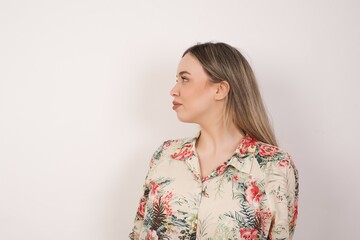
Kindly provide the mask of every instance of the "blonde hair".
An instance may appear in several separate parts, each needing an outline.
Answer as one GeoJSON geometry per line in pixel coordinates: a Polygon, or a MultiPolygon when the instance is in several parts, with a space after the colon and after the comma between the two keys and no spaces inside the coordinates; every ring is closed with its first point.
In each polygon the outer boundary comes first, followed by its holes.
{"type": "Polygon", "coordinates": [[[242,54],[235,48],[225,43],[218,42],[218,43],[207,42],[202,44],[197,44],[189,48],[183,53],[183,57],[188,53],[197,58],[207,74],[208,74],[211,82],[218,83],[225,80],[230,86],[230,90],[227,97],[225,112],[225,119],[231,119],[239,130],[244,134],[248,134],[258,140],[272,145],[277,146],[276,138],[268,118],[261,96],[257,82],[253,72],[248,62],[242,54]]]}

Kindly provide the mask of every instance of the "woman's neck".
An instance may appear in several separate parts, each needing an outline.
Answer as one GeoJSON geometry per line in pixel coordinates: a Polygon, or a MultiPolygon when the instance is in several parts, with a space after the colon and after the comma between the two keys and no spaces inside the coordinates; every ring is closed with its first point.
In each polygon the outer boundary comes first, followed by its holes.
{"type": "Polygon", "coordinates": [[[233,152],[238,145],[240,141],[244,136],[242,132],[232,123],[227,125],[221,124],[215,124],[211,126],[201,126],[200,135],[196,143],[197,149],[207,149],[208,152],[210,149],[213,154],[217,154],[218,152],[229,151],[233,152]]]}

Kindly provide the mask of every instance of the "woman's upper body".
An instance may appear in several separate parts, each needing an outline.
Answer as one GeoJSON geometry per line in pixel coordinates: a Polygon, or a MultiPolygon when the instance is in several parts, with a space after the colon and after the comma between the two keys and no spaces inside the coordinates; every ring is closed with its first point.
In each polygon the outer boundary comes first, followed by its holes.
{"type": "Polygon", "coordinates": [[[144,194],[141,199],[133,231],[129,236],[135,239],[290,239],[294,230],[297,213],[298,179],[296,170],[289,154],[277,147],[275,137],[269,123],[267,116],[254,75],[247,61],[235,48],[223,43],[207,43],[196,45],[185,51],[177,69],[177,81],[170,93],[174,99],[173,107],[180,121],[199,124],[201,131],[194,138],[166,141],[153,156],[144,187],[144,194]]]}
{"type": "Polygon", "coordinates": [[[201,173],[199,160],[195,146],[198,136],[182,139],[165,141],[154,154],[150,164],[150,169],[145,180],[144,191],[136,216],[135,225],[133,231],[130,235],[131,239],[226,239],[291,239],[296,225],[298,192],[298,178],[297,171],[289,154],[275,146],[260,142],[246,134],[241,140],[230,158],[204,177],[201,173]]]}

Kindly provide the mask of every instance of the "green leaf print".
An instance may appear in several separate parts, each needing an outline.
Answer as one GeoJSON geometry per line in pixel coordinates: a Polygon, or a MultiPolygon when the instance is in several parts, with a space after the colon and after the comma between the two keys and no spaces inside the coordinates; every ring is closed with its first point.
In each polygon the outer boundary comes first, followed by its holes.
{"type": "Polygon", "coordinates": [[[147,217],[146,218],[144,223],[146,223],[146,225],[150,226],[150,229],[155,230],[156,230],[166,222],[165,220],[166,218],[165,209],[161,201],[161,197],[160,196],[159,201],[155,202],[153,205],[149,204],[148,205],[147,207],[149,208],[147,217]]]}

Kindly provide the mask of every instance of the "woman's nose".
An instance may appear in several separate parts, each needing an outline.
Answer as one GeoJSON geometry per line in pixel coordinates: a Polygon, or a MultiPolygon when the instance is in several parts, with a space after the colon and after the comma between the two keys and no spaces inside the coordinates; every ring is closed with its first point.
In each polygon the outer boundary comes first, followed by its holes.
{"type": "Polygon", "coordinates": [[[179,96],[179,92],[176,88],[176,86],[175,86],[171,89],[170,94],[172,97],[179,96]]]}

